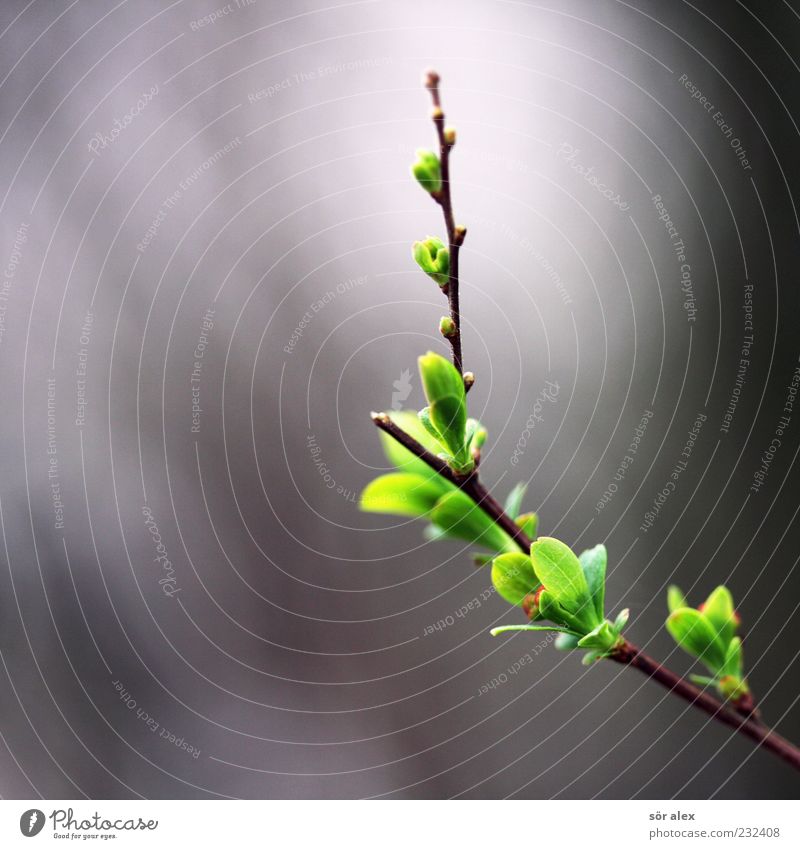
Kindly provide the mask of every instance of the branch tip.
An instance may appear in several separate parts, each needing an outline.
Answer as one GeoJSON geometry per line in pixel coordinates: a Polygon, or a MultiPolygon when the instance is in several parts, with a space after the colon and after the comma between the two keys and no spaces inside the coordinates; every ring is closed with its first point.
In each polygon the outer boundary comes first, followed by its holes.
{"type": "Polygon", "coordinates": [[[428,69],[423,76],[423,83],[426,88],[433,89],[438,86],[440,79],[438,72],[432,69],[428,69]]]}

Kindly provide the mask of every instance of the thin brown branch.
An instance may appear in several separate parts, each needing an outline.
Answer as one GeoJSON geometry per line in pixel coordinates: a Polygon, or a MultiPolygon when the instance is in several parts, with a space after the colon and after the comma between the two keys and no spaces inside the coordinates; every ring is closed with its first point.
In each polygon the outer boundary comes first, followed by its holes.
{"type": "MultiPolygon", "coordinates": [[[[637,669],[679,697],[773,753],[800,770],[800,749],[764,724],[750,701],[736,705],[731,702],[725,703],[672,672],[625,639],[609,656],[613,661],[637,669]]],[[[439,141],[442,185],[440,190],[432,195],[442,209],[447,230],[450,255],[449,281],[444,291],[448,299],[455,332],[447,337],[452,345],[453,363],[463,377],[467,391],[474,381],[473,374],[463,372],[459,294],[459,251],[467,230],[455,224],[450,187],[450,151],[455,142],[455,133],[445,127],[445,117],[441,105],[438,73],[429,71],[425,82],[433,102],[432,116],[439,141]]],[[[427,450],[424,446],[394,423],[386,413],[372,413],[374,423],[438,474],[465,492],[479,508],[507,533],[527,555],[533,542],[480,482],[477,469],[467,475],[457,475],[444,461],[427,450]]]]}
{"type": "Polygon", "coordinates": [[[754,741],[760,746],[772,752],[796,768],[800,770],[800,749],[764,724],[752,713],[746,716],[719,700],[710,693],[702,690],[669,670],[627,641],[610,656],[614,661],[637,669],[675,694],[706,713],[714,719],[730,727],[754,741]]]}
{"type": "Polygon", "coordinates": [[[456,475],[446,462],[429,451],[418,441],[395,424],[387,413],[371,413],[372,418],[375,424],[413,454],[424,462],[438,474],[462,490],[519,545],[525,553],[529,552],[532,541],[516,523],[504,511],[501,505],[480,482],[477,471],[463,476],[456,475]]]}
{"type": "Polygon", "coordinates": [[[447,337],[452,349],[453,363],[459,372],[463,374],[463,363],[461,333],[461,321],[459,295],[459,252],[466,234],[466,228],[456,225],[452,205],[450,175],[450,154],[455,141],[455,136],[448,137],[445,126],[445,116],[442,108],[439,87],[440,76],[434,71],[428,71],[424,83],[430,92],[433,104],[432,115],[438,138],[442,185],[440,191],[431,195],[442,208],[447,234],[450,258],[449,281],[443,290],[448,299],[450,314],[455,327],[455,332],[447,337]]]}
{"type": "MultiPolygon", "coordinates": [[[[726,704],[672,672],[626,640],[610,657],[616,662],[635,668],[716,720],[732,728],[778,756],[800,770],[800,749],[762,723],[755,712],[743,713],[726,704]]],[[[427,450],[423,445],[396,425],[386,413],[371,413],[374,423],[425,463],[434,471],[461,489],[514,540],[524,553],[529,553],[532,541],[506,513],[499,503],[480,482],[477,471],[465,476],[456,475],[447,463],[427,450]]]]}

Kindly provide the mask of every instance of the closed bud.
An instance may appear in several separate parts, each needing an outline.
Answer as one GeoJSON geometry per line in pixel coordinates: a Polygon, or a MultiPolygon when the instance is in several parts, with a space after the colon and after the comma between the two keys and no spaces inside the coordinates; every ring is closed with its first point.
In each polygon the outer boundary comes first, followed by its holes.
{"type": "Polygon", "coordinates": [[[438,106],[434,106],[431,110],[431,117],[434,121],[441,120],[445,117],[442,109],[438,106]]]}
{"type": "Polygon", "coordinates": [[[454,229],[454,241],[459,245],[463,243],[467,230],[466,226],[462,225],[456,225],[454,229]]]}
{"type": "Polygon", "coordinates": [[[433,279],[441,287],[447,286],[449,279],[449,267],[450,263],[449,250],[439,238],[430,236],[426,240],[414,242],[412,249],[414,258],[421,269],[433,279]]]}
{"type": "Polygon", "coordinates": [[[441,171],[439,159],[432,151],[424,149],[420,149],[416,151],[417,159],[411,166],[412,173],[422,187],[428,192],[434,194],[441,190],[441,171]]]}
{"type": "Polygon", "coordinates": [[[536,591],[528,594],[524,597],[521,605],[527,617],[532,620],[538,617],[540,613],[540,608],[539,603],[541,594],[545,588],[541,585],[536,591]]]}
{"type": "Polygon", "coordinates": [[[473,373],[469,371],[463,372],[463,381],[465,386],[465,390],[469,390],[473,385],[475,381],[475,377],[473,373]]]}
{"type": "Polygon", "coordinates": [[[448,316],[443,316],[440,320],[439,329],[442,335],[448,338],[454,336],[456,332],[456,325],[452,318],[448,316]]]}
{"type": "Polygon", "coordinates": [[[423,81],[426,88],[430,89],[435,88],[438,84],[440,80],[439,74],[434,70],[430,69],[423,75],[423,81]]]}
{"type": "Polygon", "coordinates": [[[453,126],[448,126],[443,130],[444,139],[447,144],[453,146],[456,142],[456,130],[453,126]]]}

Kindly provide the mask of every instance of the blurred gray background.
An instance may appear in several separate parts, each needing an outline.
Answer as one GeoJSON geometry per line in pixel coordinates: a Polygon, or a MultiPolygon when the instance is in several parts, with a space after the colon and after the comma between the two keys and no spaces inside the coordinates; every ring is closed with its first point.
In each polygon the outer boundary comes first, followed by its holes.
{"type": "Polygon", "coordinates": [[[446,351],[436,329],[445,301],[411,261],[410,242],[442,228],[438,211],[407,175],[414,149],[434,142],[420,72],[431,65],[441,71],[446,112],[460,134],[452,162],[457,219],[470,227],[462,257],[465,360],[478,377],[469,402],[490,431],[482,476],[500,497],[522,480],[542,530],[580,548],[604,541],[610,552],[609,610],[632,609],[629,638],[682,673],[691,669],[663,629],[666,584],[676,580],[697,604],[722,580],[732,587],[743,619],[750,679],[767,719],[789,737],[800,738],[797,647],[799,406],[785,405],[798,364],[798,157],[800,7],[797,3],[562,0],[551,2],[360,0],[353,2],[8,0],[0,10],[0,356],[2,452],[0,456],[0,791],[3,797],[793,797],[797,774],[634,672],[603,663],[590,670],[531,636],[489,637],[493,624],[519,621],[457,543],[425,544],[419,523],[359,513],[356,494],[386,465],[368,411],[423,405],[415,358],[429,348],[446,351]],[[647,423],[632,462],[619,471],[642,419],[647,423]],[[535,403],[548,380],[559,385],[553,400],[535,403]]]}

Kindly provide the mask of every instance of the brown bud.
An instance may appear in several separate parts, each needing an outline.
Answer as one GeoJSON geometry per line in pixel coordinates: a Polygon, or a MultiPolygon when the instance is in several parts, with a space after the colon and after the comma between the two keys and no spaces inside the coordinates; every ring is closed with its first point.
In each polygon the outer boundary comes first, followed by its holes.
{"type": "Polygon", "coordinates": [[[426,88],[430,89],[434,88],[439,85],[440,78],[439,74],[434,70],[430,69],[425,72],[423,76],[423,82],[426,88]]]}
{"type": "Polygon", "coordinates": [[[532,620],[539,614],[539,602],[541,594],[544,589],[544,586],[540,586],[535,592],[530,593],[525,596],[522,602],[522,608],[528,618],[532,620]]]}

